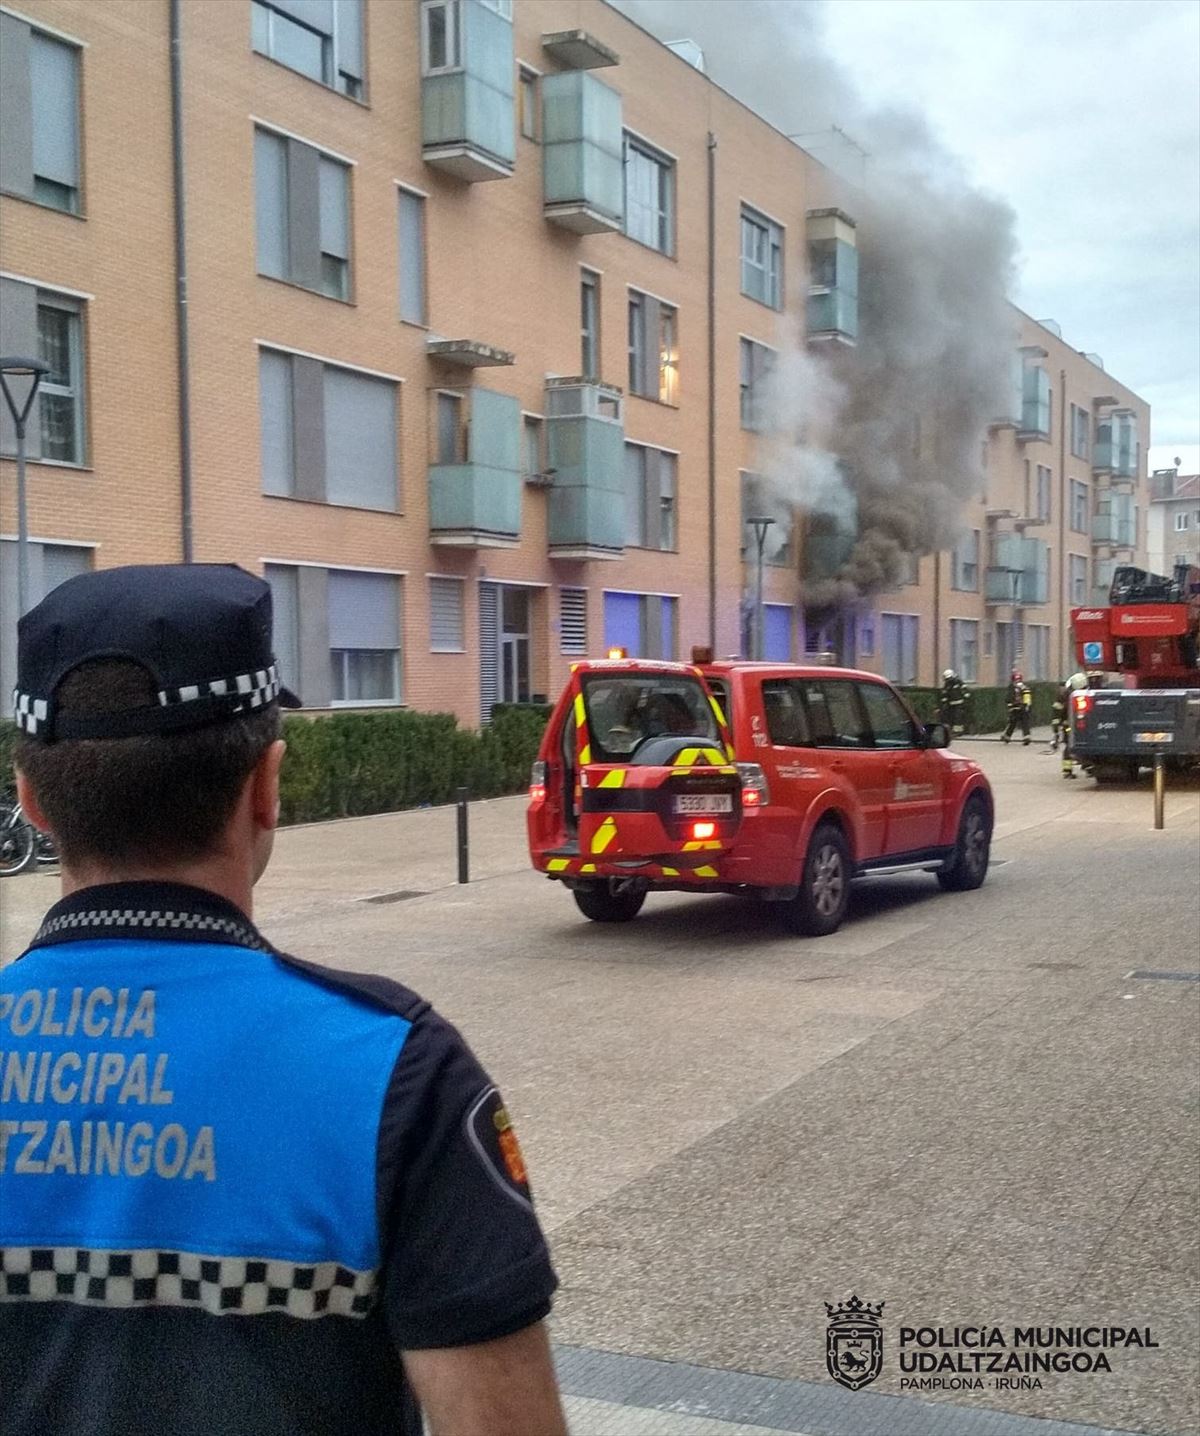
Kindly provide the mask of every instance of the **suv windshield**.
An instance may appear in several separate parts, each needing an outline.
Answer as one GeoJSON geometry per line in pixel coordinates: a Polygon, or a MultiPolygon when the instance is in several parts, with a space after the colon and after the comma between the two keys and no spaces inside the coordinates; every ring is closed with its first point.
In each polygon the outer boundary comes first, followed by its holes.
{"type": "Polygon", "coordinates": [[[682,674],[584,674],[582,685],[593,757],[597,762],[628,758],[644,739],[666,735],[702,738],[720,745],[721,741],[716,720],[705,690],[696,679],[682,674]]]}

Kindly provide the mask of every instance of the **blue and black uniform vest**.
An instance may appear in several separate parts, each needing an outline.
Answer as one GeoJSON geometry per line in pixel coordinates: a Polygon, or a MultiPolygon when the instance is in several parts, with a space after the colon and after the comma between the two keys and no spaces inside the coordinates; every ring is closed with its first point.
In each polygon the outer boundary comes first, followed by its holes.
{"type": "Polygon", "coordinates": [[[0,972],[0,1377],[6,1433],[144,1433],[420,1432],[399,1359],[402,1350],[478,1342],[509,1334],[545,1316],[555,1283],[516,1143],[498,1092],[455,1030],[410,991],[385,980],[318,968],[275,952],[237,908],[195,888],[132,884],[85,890],[53,908],[25,956],[0,972]]]}

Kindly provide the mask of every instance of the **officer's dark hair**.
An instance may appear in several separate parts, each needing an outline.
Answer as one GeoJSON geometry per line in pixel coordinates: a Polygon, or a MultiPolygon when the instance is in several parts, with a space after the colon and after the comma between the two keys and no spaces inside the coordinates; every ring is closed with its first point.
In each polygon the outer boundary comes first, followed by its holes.
{"type": "MultiPolygon", "coordinates": [[[[15,749],[15,764],[29,780],[67,864],[93,863],[162,867],[210,856],[234,809],[245,782],[269,744],[279,736],[282,719],[274,703],[266,709],[184,733],[105,739],[75,739],[44,743],[20,734],[15,749]]],[[[148,672],[133,661],[104,659],[83,663],[62,681],[55,696],[59,711],[77,716],[94,716],[157,703],[157,687],[148,672]]]]}

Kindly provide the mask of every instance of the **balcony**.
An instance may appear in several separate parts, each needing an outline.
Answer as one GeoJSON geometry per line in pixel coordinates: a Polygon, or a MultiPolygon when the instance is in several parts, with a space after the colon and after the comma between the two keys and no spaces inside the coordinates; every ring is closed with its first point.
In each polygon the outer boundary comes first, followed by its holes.
{"type": "Polygon", "coordinates": [[[1132,549],[1136,541],[1136,517],[1131,504],[1120,504],[1112,508],[1104,509],[1094,515],[1092,522],[1091,536],[1094,543],[1132,549]]]}
{"type": "Polygon", "coordinates": [[[1114,478],[1137,479],[1140,459],[1140,447],[1137,436],[1136,415],[1127,410],[1117,410],[1098,421],[1093,449],[1093,472],[1099,474],[1111,474],[1114,478]]]}
{"type": "Polygon", "coordinates": [[[806,223],[809,267],[809,291],[807,299],[807,335],[809,342],[838,342],[853,346],[858,336],[858,259],[855,221],[838,209],[823,209],[809,212],[806,223]]]}
{"type": "Polygon", "coordinates": [[[429,358],[448,365],[470,369],[482,367],[511,366],[516,358],[513,353],[479,341],[464,339],[442,339],[431,337],[426,341],[426,351],[429,358]]]}
{"type": "Polygon", "coordinates": [[[582,70],[611,66],[619,64],[619,55],[596,37],[581,29],[574,29],[542,34],[542,48],[565,69],[582,70]]]}
{"type": "Polygon", "coordinates": [[[467,183],[510,177],[515,164],[514,54],[512,22],[480,0],[460,0],[444,41],[446,65],[422,76],[421,87],[423,157],[426,163],[467,183]]]}
{"type": "Polygon", "coordinates": [[[1009,604],[1017,606],[1045,604],[1048,598],[1049,546],[1044,542],[1015,535],[1001,535],[995,540],[993,562],[985,572],[985,602],[992,605],[1009,604]]]}
{"type": "MultiPolygon", "coordinates": [[[[513,547],[519,542],[522,493],[520,442],[522,434],[519,400],[484,389],[472,389],[457,398],[469,402],[469,421],[464,425],[466,462],[434,462],[429,468],[430,537],[434,545],[471,548],[513,547]]],[[[455,436],[441,433],[438,441],[444,444],[447,459],[456,444],[455,436]]]]}
{"type": "Polygon", "coordinates": [[[551,222],[579,234],[620,231],[623,221],[624,189],[622,107],[620,94],[582,69],[543,76],[541,83],[543,102],[543,145],[544,215],[551,222]]]}
{"type": "Polygon", "coordinates": [[[1025,364],[1023,374],[1021,416],[1016,438],[1022,442],[1034,440],[1046,441],[1050,439],[1051,425],[1051,393],[1049,373],[1038,365],[1025,364]]]}
{"type": "Polygon", "coordinates": [[[549,380],[546,395],[546,420],[549,468],[553,476],[548,495],[548,548],[551,558],[581,560],[616,559],[623,555],[625,515],[624,472],[624,436],[621,391],[610,386],[578,378],[549,380]]]}
{"type": "MultiPolygon", "coordinates": [[[[802,545],[802,574],[808,581],[834,578],[849,558],[854,548],[857,525],[856,509],[842,517],[812,512],[805,526],[802,545]]],[[[748,553],[748,558],[753,558],[753,553],[748,553]]]]}

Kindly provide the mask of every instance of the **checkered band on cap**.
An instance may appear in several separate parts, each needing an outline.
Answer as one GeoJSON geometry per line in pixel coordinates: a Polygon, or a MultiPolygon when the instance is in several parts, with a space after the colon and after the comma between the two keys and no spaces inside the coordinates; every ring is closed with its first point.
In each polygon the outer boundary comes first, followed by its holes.
{"type": "Polygon", "coordinates": [[[364,1318],[376,1303],[377,1280],[375,1271],[357,1271],[333,1262],[302,1264],[266,1258],[222,1257],[175,1251],[145,1250],[110,1251],[69,1247],[0,1247],[0,1302],[63,1300],[83,1305],[122,1308],[165,1306],[199,1308],[217,1316],[280,1313],[305,1320],[328,1316],[364,1318]]]}
{"type": "Polygon", "coordinates": [[[17,727],[28,734],[35,735],[47,718],[48,706],[46,699],[37,698],[14,689],[13,694],[13,713],[17,727]]]}
{"type": "Polygon", "coordinates": [[[262,707],[278,698],[281,686],[276,667],[273,663],[267,668],[231,677],[211,680],[206,683],[159,690],[158,697],[160,705],[166,707],[197,701],[202,698],[217,698],[226,697],[242,700],[231,705],[231,711],[236,712],[262,707]]]}

